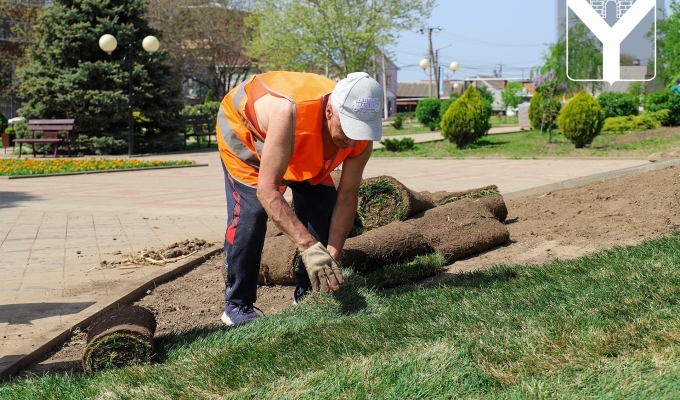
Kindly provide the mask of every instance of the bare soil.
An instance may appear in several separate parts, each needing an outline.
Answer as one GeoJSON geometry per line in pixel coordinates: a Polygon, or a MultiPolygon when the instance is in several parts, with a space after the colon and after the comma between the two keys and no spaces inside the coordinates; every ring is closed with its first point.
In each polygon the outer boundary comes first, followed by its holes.
{"type": "MultiPolygon", "coordinates": [[[[579,188],[556,191],[542,195],[525,197],[507,201],[508,216],[506,223],[511,238],[506,244],[456,262],[449,267],[447,273],[456,273],[488,267],[497,264],[542,264],[558,258],[567,259],[618,245],[637,244],[643,240],[663,236],[680,229],[680,167],[671,167],[666,169],[613,180],[593,183],[579,188]]],[[[208,326],[220,326],[219,318],[224,306],[222,269],[223,257],[218,255],[183,275],[152,290],[133,304],[147,307],[155,313],[157,321],[156,336],[208,326]]],[[[81,373],[80,359],[85,347],[86,333],[75,332],[70,338],[40,361],[30,366],[27,371],[38,374],[46,372],[63,373],[81,373]]],[[[257,305],[266,314],[275,313],[291,305],[293,300],[293,288],[278,286],[259,286],[257,305]]]]}

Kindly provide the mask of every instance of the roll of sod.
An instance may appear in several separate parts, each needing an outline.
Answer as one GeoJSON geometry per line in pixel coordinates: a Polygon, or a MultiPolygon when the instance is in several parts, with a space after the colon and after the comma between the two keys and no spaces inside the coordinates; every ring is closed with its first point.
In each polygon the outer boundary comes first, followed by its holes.
{"type": "Polygon", "coordinates": [[[452,192],[444,191],[430,192],[426,191],[418,192],[423,196],[430,199],[434,204],[439,206],[465,199],[472,199],[481,202],[500,222],[504,222],[507,216],[507,209],[503,198],[500,194],[496,185],[491,185],[484,187],[462,191],[452,192]]]}
{"type": "Polygon", "coordinates": [[[286,235],[270,237],[265,239],[260,265],[260,269],[258,282],[261,284],[270,285],[276,284],[283,285],[295,285],[295,280],[294,273],[296,266],[297,248],[286,235]]]}
{"type": "Polygon", "coordinates": [[[379,228],[366,232],[359,236],[347,239],[345,243],[342,255],[342,267],[350,267],[358,271],[372,271],[387,265],[404,261],[409,261],[420,255],[426,254],[432,251],[418,229],[413,229],[412,225],[401,221],[395,221],[379,228]]]}
{"type": "Polygon", "coordinates": [[[439,252],[450,262],[486,250],[504,243],[509,239],[509,233],[504,224],[497,220],[495,216],[489,212],[483,204],[472,199],[463,199],[428,210],[404,222],[411,225],[411,229],[419,231],[426,243],[433,249],[439,252]]]}
{"type": "Polygon", "coordinates": [[[136,306],[126,306],[105,312],[92,323],[89,328],[86,348],[82,358],[83,371],[88,375],[107,369],[124,367],[149,363],[154,352],[154,335],[156,327],[156,321],[152,312],[142,307],[136,306]]]}
{"type": "Polygon", "coordinates": [[[365,231],[384,226],[392,222],[405,220],[413,215],[436,206],[430,199],[409,189],[393,177],[387,176],[380,176],[364,180],[359,188],[359,201],[357,213],[362,227],[365,231]]]}

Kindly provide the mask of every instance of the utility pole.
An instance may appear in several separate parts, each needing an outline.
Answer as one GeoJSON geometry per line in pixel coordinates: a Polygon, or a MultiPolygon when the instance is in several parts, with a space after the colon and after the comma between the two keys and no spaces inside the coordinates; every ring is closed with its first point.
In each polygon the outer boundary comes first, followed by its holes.
{"type": "Polygon", "coordinates": [[[440,82],[441,72],[441,68],[438,63],[438,51],[440,50],[436,50],[435,53],[434,61],[435,71],[435,79],[436,83],[435,85],[437,97],[438,101],[440,98],[440,92],[439,88],[440,82]]]}
{"type": "Polygon", "coordinates": [[[384,45],[381,52],[382,56],[382,80],[383,92],[384,118],[387,119],[389,110],[388,111],[387,89],[386,79],[385,60],[385,50],[384,45]]]}
{"type": "MultiPolygon", "coordinates": [[[[432,32],[435,30],[442,30],[441,26],[437,26],[439,27],[421,28],[419,33],[423,34],[426,29],[428,32],[428,40],[429,46],[428,57],[430,61],[429,72],[429,97],[432,97],[432,80],[433,72],[436,71],[436,60],[434,57],[432,43],[432,32]]],[[[437,91],[438,94],[438,88],[437,91]]]]}

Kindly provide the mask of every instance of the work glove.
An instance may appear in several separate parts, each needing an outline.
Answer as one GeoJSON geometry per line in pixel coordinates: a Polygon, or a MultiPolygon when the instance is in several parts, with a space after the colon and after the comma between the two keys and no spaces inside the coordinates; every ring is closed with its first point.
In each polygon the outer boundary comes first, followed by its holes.
{"type": "Polygon", "coordinates": [[[306,269],[312,285],[315,291],[319,291],[320,285],[326,293],[330,292],[328,284],[330,283],[330,287],[334,290],[338,290],[340,284],[344,282],[338,263],[333,259],[328,251],[322,243],[318,242],[315,245],[300,253],[301,257],[306,269]]]}

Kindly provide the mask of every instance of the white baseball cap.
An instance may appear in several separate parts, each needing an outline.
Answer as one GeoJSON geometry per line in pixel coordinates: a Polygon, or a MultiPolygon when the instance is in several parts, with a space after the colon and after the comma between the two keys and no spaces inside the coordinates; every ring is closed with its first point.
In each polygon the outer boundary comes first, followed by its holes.
{"type": "Polygon", "coordinates": [[[331,100],[334,107],[338,112],[342,128],[347,137],[354,140],[364,140],[379,141],[382,136],[382,115],[384,104],[384,97],[382,88],[379,83],[364,72],[349,73],[346,78],[338,82],[331,94],[331,100]]]}

